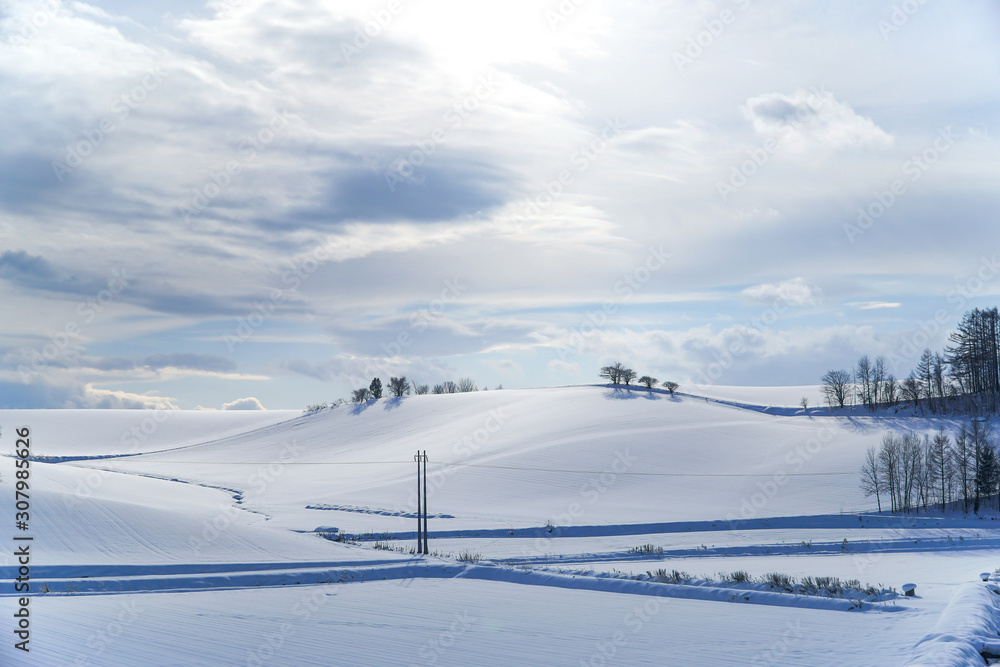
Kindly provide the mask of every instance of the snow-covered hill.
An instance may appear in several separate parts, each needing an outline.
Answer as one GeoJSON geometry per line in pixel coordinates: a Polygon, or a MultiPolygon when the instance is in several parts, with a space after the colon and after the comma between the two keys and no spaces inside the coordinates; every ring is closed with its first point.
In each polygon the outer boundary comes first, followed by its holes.
{"type": "MultiPolygon", "coordinates": [[[[307,415],[42,411],[1,413],[4,448],[13,450],[13,427],[32,429],[32,467],[33,631],[31,655],[0,644],[3,664],[63,665],[204,664],[814,664],[819,653],[844,665],[901,663],[936,620],[958,584],[1000,564],[1000,533],[989,520],[941,518],[912,520],[870,515],[872,504],[857,488],[863,453],[890,428],[935,430],[951,423],[896,415],[872,417],[796,409],[780,399],[803,388],[780,389],[766,401],[768,390],[717,391],[709,398],[636,389],[587,386],[384,399],[307,415]],[[920,596],[874,606],[850,613],[845,602],[805,600],[779,593],[743,593],[716,582],[715,573],[740,569],[758,576],[774,570],[802,576],[829,575],[898,587],[905,579],[918,581],[920,596]],[[416,451],[429,453],[431,547],[439,556],[411,557],[416,505],[416,451]],[[687,571],[707,585],[670,588],[620,577],[659,569],[687,571]],[[331,542],[315,530],[333,527],[363,537],[355,543],[331,542]],[[128,623],[118,618],[130,604],[139,609],[128,623]]],[[[14,525],[13,459],[0,467],[4,522],[14,525]]],[[[4,577],[17,573],[11,550],[5,550],[4,577]]]]}

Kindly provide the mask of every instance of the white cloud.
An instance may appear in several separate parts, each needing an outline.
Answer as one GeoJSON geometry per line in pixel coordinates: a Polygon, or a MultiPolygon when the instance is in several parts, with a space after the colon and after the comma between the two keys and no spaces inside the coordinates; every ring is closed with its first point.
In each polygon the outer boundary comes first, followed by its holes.
{"type": "Polygon", "coordinates": [[[853,302],[846,304],[862,310],[889,309],[898,308],[903,304],[896,302],[872,301],[868,301],[866,302],[853,302]]]}
{"type": "Polygon", "coordinates": [[[507,378],[521,376],[523,373],[523,369],[521,365],[509,359],[500,359],[496,360],[487,360],[488,365],[498,372],[501,375],[507,378]]]}
{"type": "Polygon", "coordinates": [[[798,277],[778,283],[761,284],[744,289],[741,293],[743,297],[755,303],[770,305],[776,302],[783,301],[786,305],[795,306],[815,305],[821,300],[821,292],[818,288],[810,286],[803,278],[798,277]]]}
{"type": "Polygon", "coordinates": [[[581,369],[578,363],[568,362],[556,359],[551,361],[547,364],[549,370],[556,373],[577,376],[581,376],[581,369]]]}
{"type": "Polygon", "coordinates": [[[257,398],[253,397],[247,397],[223,404],[222,410],[265,410],[265,408],[257,398]]]}
{"type": "Polygon", "coordinates": [[[172,410],[179,409],[175,398],[158,396],[147,394],[138,394],[117,390],[109,390],[96,388],[88,383],[72,396],[64,407],[118,409],[141,409],[172,410]]]}
{"type": "Polygon", "coordinates": [[[801,89],[790,95],[779,93],[762,94],[749,98],[742,109],[744,114],[752,123],[755,131],[762,135],[777,137],[790,141],[814,141],[833,148],[841,148],[855,146],[887,147],[892,145],[894,138],[877,126],[872,119],[859,115],[847,104],[837,101],[832,93],[823,90],[807,91],[801,89]]]}

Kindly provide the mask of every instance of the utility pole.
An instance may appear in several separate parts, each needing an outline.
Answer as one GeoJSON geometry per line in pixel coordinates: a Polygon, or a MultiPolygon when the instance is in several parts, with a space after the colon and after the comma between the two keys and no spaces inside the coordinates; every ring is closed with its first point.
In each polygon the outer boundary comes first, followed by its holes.
{"type": "Polygon", "coordinates": [[[424,513],[423,520],[423,554],[429,554],[428,541],[427,516],[428,515],[427,506],[427,463],[428,459],[426,450],[423,451],[423,474],[424,478],[423,483],[423,490],[424,494],[423,509],[424,513]]]}
{"type": "Polygon", "coordinates": [[[421,468],[422,456],[419,449],[414,459],[417,463],[417,545],[416,554],[423,554],[422,502],[421,499],[421,468]]]}

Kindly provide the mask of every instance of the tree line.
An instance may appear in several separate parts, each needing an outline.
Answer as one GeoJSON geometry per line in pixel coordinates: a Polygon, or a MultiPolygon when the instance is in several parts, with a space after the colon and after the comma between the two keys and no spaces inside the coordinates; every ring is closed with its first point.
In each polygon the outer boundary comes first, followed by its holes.
{"type": "Polygon", "coordinates": [[[996,495],[1000,511],[1000,461],[992,428],[984,419],[974,419],[962,424],[953,439],[943,430],[932,436],[913,433],[886,433],[879,447],[869,447],[861,472],[861,488],[867,497],[875,496],[881,513],[884,499],[890,512],[907,512],[937,506],[944,512],[950,503],[960,504],[963,511],[977,514],[988,499],[996,495]]]}
{"type": "MultiPolygon", "coordinates": [[[[393,397],[402,397],[409,394],[422,395],[430,393],[440,394],[465,393],[479,391],[477,384],[470,378],[461,378],[458,382],[448,381],[432,386],[412,383],[404,376],[399,377],[391,377],[388,386],[389,395],[393,397]]],[[[359,403],[374,399],[381,399],[384,394],[381,378],[375,377],[367,388],[363,387],[352,391],[352,402],[359,403]]]]}
{"type": "MultiPolygon", "coordinates": [[[[606,379],[614,385],[622,385],[629,386],[632,381],[636,380],[637,373],[632,369],[626,367],[619,362],[615,362],[614,364],[602,367],[599,372],[599,377],[606,379]]],[[[646,386],[649,390],[658,384],[660,380],[647,375],[638,378],[637,382],[646,386]]],[[[671,381],[665,381],[661,384],[672,396],[679,387],[678,383],[671,381]]]]}
{"type": "MultiPolygon", "coordinates": [[[[446,394],[474,392],[480,390],[476,383],[470,378],[462,378],[458,381],[445,381],[432,387],[428,385],[410,381],[406,376],[392,376],[387,384],[383,384],[381,378],[375,377],[368,386],[352,390],[350,400],[340,398],[329,405],[325,403],[308,405],[305,409],[305,413],[314,413],[330,407],[348,403],[362,403],[387,397],[402,397],[407,395],[446,394]]],[[[502,390],[504,386],[498,385],[496,390],[502,390]]],[[[483,392],[489,388],[483,387],[483,392]]]]}
{"type": "Polygon", "coordinates": [[[830,407],[863,406],[873,413],[880,407],[893,408],[904,402],[935,414],[956,410],[974,413],[995,412],[1000,402],[1000,310],[994,309],[975,309],[966,313],[949,339],[951,344],[945,349],[944,354],[925,349],[908,377],[900,381],[888,370],[885,356],[878,356],[873,360],[867,354],[861,357],[854,368],[826,371],[821,380],[825,399],[830,407]]]}

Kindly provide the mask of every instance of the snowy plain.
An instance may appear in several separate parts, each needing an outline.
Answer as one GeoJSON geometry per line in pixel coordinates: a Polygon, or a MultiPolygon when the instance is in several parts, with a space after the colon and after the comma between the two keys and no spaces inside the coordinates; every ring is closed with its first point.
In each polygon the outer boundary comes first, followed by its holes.
{"type": "Polygon", "coordinates": [[[299,412],[0,411],[0,500],[4,525],[14,526],[14,428],[31,427],[31,519],[31,652],[15,650],[12,615],[18,603],[10,582],[18,573],[11,545],[0,556],[4,626],[1,665],[572,665],[985,665],[979,651],[1000,629],[994,595],[978,575],[1000,567],[1000,532],[994,511],[983,517],[879,515],[857,486],[864,451],[890,429],[929,432],[957,427],[954,421],[896,413],[874,416],[800,407],[795,396],[816,396],[816,388],[702,388],[703,395],[593,386],[389,398],[304,415],[299,412]],[[832,576],[895,588],[916,582],[918,595],[864,603],[768,591],[726,583],[717,574],[739,570],[758,577],[774,571],[798,577],[832,576]],[[411,555],[416,524],[416,451],[429,453],[430,556],[411,555]],[[694,580],[674,584],[632,578],[656,570],[688,572],[694,580]],[[333,542],[331,528],[354,539],[333,542]]]}

